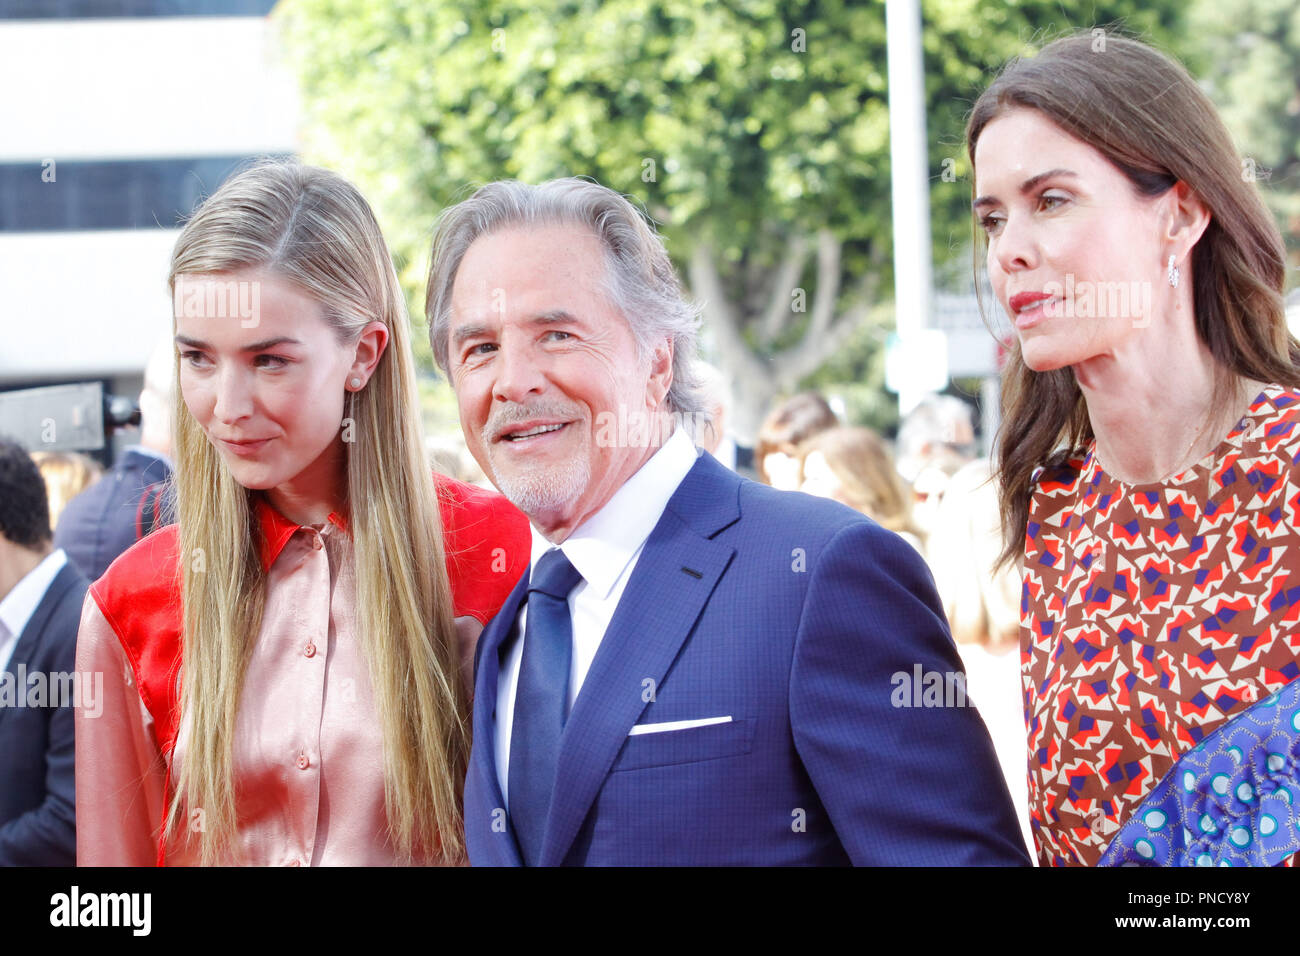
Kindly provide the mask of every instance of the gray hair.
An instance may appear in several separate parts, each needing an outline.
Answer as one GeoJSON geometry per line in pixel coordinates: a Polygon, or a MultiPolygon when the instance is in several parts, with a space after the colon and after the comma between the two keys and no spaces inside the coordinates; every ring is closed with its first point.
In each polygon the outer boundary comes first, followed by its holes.
{"type": "Polygon", "coordinates": [[[662,339],[670,339],[673,347],[672,383],[665,400],[669,410],[691,422],[708,416],[695,369],[700,308],[687,301],[663,243],[652,224],[627,198],[595,182],[577,178],[555,179],[535,186],[515,181],[498,181],[479,188],[470,198],[447,209],[441,216],[433,239],[432,262],[426,293],[426,308],[432,352],[441,370],[448,372],[448,343],[452,286],[464,255],[477,238],[509,226],[543,226],[569,224],[590,228],[605,249],[605,271],[600,283],[611,304],[624,316],[644,359],[662,339]]]}
{"type": "Polygon", "coordinates": [[[964,453],[974,454],[974,426],[971,406],[959,398],[949,395],[931,394],[923,398],[904,418],[899,429],[896,445],[900,454],[911,455],[916,454],[927,444],[949,444],[964,453]]]}

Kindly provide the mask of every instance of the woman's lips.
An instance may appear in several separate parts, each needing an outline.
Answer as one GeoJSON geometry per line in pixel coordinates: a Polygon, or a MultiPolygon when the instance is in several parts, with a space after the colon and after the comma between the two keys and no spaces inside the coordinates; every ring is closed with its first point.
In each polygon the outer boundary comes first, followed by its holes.
{"type": "Polygon", "coordinates": [[[268,438],[263,440],[234,442],[222,439],[221,444],[230,452],[240,457],[255,457],[260,451],[265,446],[272,440],[268,438]]]}
{"type": "Polygon", "coordinates": [[[1047,315],[1047,308],[1053,301],[1055,297],[1047,293],[1039,292],[1037,293],[1018,293],[1009,300],[1009,311],[1017,329],[1022,330],[1030,328],[1042,320],[1047,315]]]}

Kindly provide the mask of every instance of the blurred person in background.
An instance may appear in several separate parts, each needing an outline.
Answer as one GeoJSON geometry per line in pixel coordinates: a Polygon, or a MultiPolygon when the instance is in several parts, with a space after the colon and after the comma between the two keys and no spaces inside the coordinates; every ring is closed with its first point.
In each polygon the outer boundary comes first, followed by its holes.
{"type": "Polygon", "coordinates": [[[166,481],[172,473],[171,452],[174,346],[168,337],[153,349],[145,369],[144,385],[139,397],[141,419],[139,443],[127,447],[109,472],[69,502],[55,528],[54,541],[90,580],[97,580],[123,551],[168,519],[166,481]]]}
{"type": "Polygon", "coordinates": [[[722,372],[715,366],[697,359],[696,366],[702,403],[708,415],[708,421],[697,427],[694,438],[697,446],[710,453],[723,465],[746,477],[755,478],[753,448],[740,445],[729,428],[734,399],[730,383],[722,372]]]}
{"type": "Polygon", "coordinates": [[[895,444],[899,473],[912,491],[914,504],[913,516],[917,525],[927,534],[933,529],[937,512],[951,477],[961,468],[974,459],[976,449],[971,407],[959,398],[947,395],[930,395],[923,399],[903,418],[895,444]]]}
{"type": "Polygon", "coordinates": [[[1003,375],[999,481],[1006,562],[1023,557],[1022,659],[1029,738],[1031,827],[1042,864],[1294,865],[1300,846],[1300,656],[1300,537],[1295,512],[1300,489],[1300,345],[1288,334],[1282,305],[1286,252],[1280,235],[1211,101],[1181,65],[1140,41],[1089,32],[1053,41],[1034,57],[1013,60],[975,103],[965,137],[973,166],[974,212],[987,240],[986,265],[993,292],[1017,332],[1003,375]]]}
{"type": "Polygon", "coordinates": [[[70,502],[99,479],[103,470],[99,463],[84,454],[65,451],[33,451],[31,455],[45,483],[49,504],[49,519],[51,528],[56,527],[70,502]]]}
{"type": "Polygon", "coordinates": [[[754,454],[756,469],[760,481],[781,490],[797,490],[800,483],[798,446],[817,433],[839,425],[839,420],[827,401],[818,393],[804,392],[783,401],[770,412],[760,427],[754,454]]]}
{"type": "Polygon", "coordinates": [[[461,794],[470,745],[467,720],[472,652],[480,627],[493,615],[528,561],[528,521],[502,497],[431,473],[425,457],[405,303],[385,240],[368,204],[352,185],[328,170],[288,163],[262,163],[234,175],[188,220],[171,259],[177,375],[175,470],[177,522],[135,544],[90,588],[79,631],[77,669],[105,674],[102,716],[76,711],[78,862],[83,865],[133,864],[372,865],[464,862],[461,794]]]}
{"type": "Polygon", "coordinates": [[[919,528],[913,523],[910,493],[895,469],[893,457],[885,441],[871,428],[838,426],[815,434],[800,445],[798,451],[800,482],[798,490],[838,501],[871,518],[884,527],[898,534],[924,554],[919,528]]]}
{"type": "Polygon", "coordinates": [[[470,452],[462,435],[457,431],[456,435],[426,441],[426,449],[431,466],[435,472],[451,477],[464,483],[484,488],[491,489],[491,485],[470,452]]]}
{"type": "MultiPolygon", "coordinates": [[[[64,677],[74,672],[78,621],[88,582],[58,548],[52,548],[46,486],[32,459],[18,444],[0,439],[0,866],[71,866],[75,863],[74,760],[74,706],[61,695],[73,685],[64,677]],[[33,699],[33,676],[43,681],[47,692],[33,699]]],[[[94,684],[84,689],[95,707],[94,684]]]]}
{"type": "Polygon", "coordinates": [[[989,462],[977,459],[956,472],[949,483],[927,542],[926,553],[953,637],[965,667],[968,698],[977,705],[991,734],[1028,846],[1032,847],[1028,808],[1026,732],[1019,652],[1021,572],[1018,565],[999,566],[1002,538],[997,492],[989,462]]]}

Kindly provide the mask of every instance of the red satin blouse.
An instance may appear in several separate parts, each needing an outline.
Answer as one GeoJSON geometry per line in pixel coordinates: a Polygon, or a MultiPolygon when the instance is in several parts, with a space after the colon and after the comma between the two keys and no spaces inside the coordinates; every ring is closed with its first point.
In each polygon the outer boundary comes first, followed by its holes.
{"type": "MultiPolygon", "coordinates": [[[[261,558],[268,579],[263,623],[245,678],[234,739],[239,862],[257,865],[388,865],[401,862],[388,840],[384,796],[383,742],[366,662],[357,630],[352,542],[343,519],[334,514],[320,526],[298,526],[258,497],[256,512],[262,533],[261,558]]],[[[119,558],[88,592],[78,639],[77,671],[104,675],[98,702],[84,701],[76,715],[78,865],[181,865],[198,862],[181,847],[158,842],[171,768],[185,759],[188,741],[178,710],[181,618],[177,527],[170,525],[136,544],[119,558]]],[[[465,678],[469,676],[477,631],[495,614],[527,567],[531,542],[527,518],[500,495],[436,475],[447,562],[465,678]]],[[[202,808],[192,808],[187,825],[203,826],[202,808]]]]}

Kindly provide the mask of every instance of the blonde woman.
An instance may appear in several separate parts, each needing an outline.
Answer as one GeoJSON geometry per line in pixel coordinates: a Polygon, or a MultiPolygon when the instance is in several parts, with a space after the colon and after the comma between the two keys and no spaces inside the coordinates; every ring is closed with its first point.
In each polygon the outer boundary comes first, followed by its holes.
{"type": "Polygon", "coordinates": [[[177,241],[170,268],[177,349],[175,523],[128,549],[90,589],[78,639],[78,670],[106,675],[98,713],[79,708],[76,731],[78,862],[83,865],[129,864],[375,865],[463,861],[461,794],[468,748],[466,672],[476,637],[528,563],[527,520],[501,497],[430,473],[424,459],[404,300],[384,241],[365,199],[335,173],[293,164],[263,164],[233,177],[194,215],[177,241]]]}
{"type": "Polygon", "coordinates": [[[840,501],[901,536],[919,552],[924,553],[919,531],[912,518],[909,490],[895,469],[893,457],[886,443],[877,433],[867,427],[834,427],[815,434],[800,445],[798,451],[799,491],[840,501]]]}

